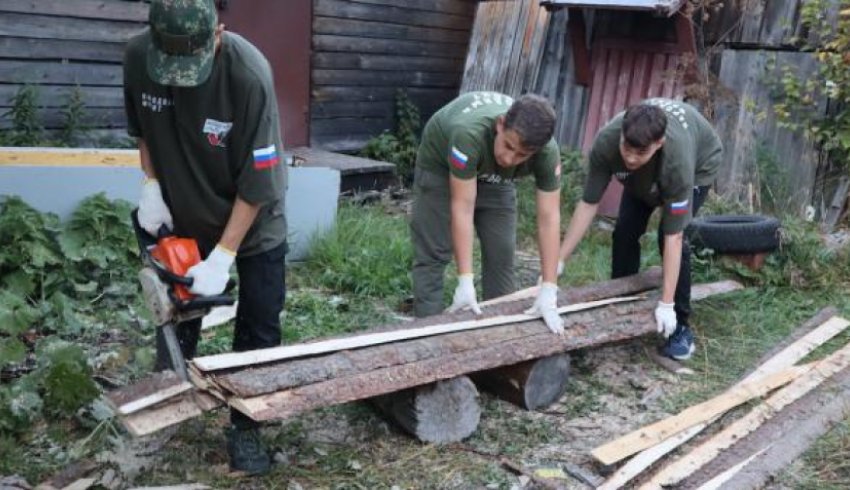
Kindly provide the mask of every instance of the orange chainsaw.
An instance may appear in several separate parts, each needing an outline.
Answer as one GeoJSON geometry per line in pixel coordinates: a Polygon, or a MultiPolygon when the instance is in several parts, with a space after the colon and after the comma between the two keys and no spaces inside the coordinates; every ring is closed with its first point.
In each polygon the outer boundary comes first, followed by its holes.
{"type": "Polygon", "coordinates": [[[135,234],[138,242],[143,266],[138,275],[141,285],[144,299],[158,326],[162,330],[172,367],[181,379],[188,381],[188,374],[184,357],[177,338],[175,328],[183,322],[205,316],[214,307],[234,304],[234,299],[229,293],[236,284],[230,279],[223,295],[199,296],[189,292],[193,279],[185,275],[191,267],[201,262],[197,241],[190,238],[176,237],[164,226],[160,229],[158,237],[154,237],[139,225],[137,214],[138,210],[133,210],[132,217],[135,234]]]}

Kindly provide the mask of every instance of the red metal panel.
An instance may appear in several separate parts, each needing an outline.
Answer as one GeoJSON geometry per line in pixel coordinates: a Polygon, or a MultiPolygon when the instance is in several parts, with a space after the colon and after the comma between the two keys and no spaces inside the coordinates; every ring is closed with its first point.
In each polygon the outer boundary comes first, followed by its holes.
{"type": "Polygon", "coordinates": [[[238,33],[258,47],[268,59],[272,67],[280,113],[284,145],[289,148],[309,144],[308,131],[311,41],[312,25],[312,0],[252,0],[248,2],[229,2],[227,7],[219,15],[227,29],[238,33]]]}
{"type": "MultiPolygon", "coordinates": [[[[629,106],[646,98],[661,96],[671,98],[682,98],[682,84],[677,73],[679,59],[678,46],[674,44],[637,42],[629,40],[596,41],[593,51],[591,62],[592,82],[582,148],[585,153],[589,151],[596,133],[615,115],[629,106]]],[[[617,214],[622,186],[617,182],[612,180],[600,204],[599,213],[614,218],[617,214]]]]}

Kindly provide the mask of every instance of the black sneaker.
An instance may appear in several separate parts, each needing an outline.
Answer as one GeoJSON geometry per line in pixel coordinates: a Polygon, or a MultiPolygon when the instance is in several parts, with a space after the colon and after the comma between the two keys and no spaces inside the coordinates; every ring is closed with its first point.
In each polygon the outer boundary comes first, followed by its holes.
{"type": "Polygon", "coordinates": [[[694,336],[689,326],[683,324],[679,324],[673,334],[667,340],[663,346],[659,349],[662,355],[677,360],[685,360],[689,359],[695,350],[694,340],[694,336]]]}
{"type": "Polygon", "coordinates": [[[227,450],[229,457],[231,470],[240,471],[252,476],[263,475],[270,471],[271,463],[270,458],[262,443],[258,429],[242,429],[230,428],[226,430],[227,450]]]}

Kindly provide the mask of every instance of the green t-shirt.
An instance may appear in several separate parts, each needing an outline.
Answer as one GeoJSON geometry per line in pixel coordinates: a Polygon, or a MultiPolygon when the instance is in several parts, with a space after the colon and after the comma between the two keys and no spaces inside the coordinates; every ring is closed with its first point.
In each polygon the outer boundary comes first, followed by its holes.
{"type": "Polygon", "coordinates": [[[497,184],[509,184],[524,176],[534,175],[536,187],[543,191],[552,191],[560,189],[561,164],[558,144],[552,139],[524,163],[510,168],[503,168],[497,164],[494,155],[495,126],[497,117],[506,113],[513,102],[512,97],[494,92],[469,92],[458,97],[435,113],[426,125],[417,157],[416,165],[423,169],[440,174],[449,173],[463,180],[475,178],[481,181],[497,184]]]}
{"type": "Polygon", "coordinates": [[[612,176],[622,183],[626,191],[651,206],[663,206],[662,229],[665,234],[673,234],[683,231],[692,218],[692,196],[694,187],[711,185],[721,164],[723,148],[719,138],[709,122],[693,107],[683,102],[668,99],[656,98],[644,102],[663,108],[668,118],[664,144],[647,164],[635,171],[629,171],[625,166],[619,150],[623,113],[618,114],[597,134],[590,152],[588,177],[584,188],[583,201],[594,204],[599,202],[612,176]]]}
{"type": "Polygon", "coordinates": [[[146,69],[146,50],[150,34],[146,32],[131,39],[124,53],[124,93],[129,135],[144,139],[149,149],[152,163],[174,221],[174,233],[198,239],[203,248],[210,249],[220,239],[237,196],[249,203],[263,206],[241,245],[239,255],[251,255],[267,251],[281,244],[286,239],[286,221],[284,213],[286,170],[280,133],[278,110],[270,65],[260,51],[240,36],[225,31],[209,80],[197,87],[186,88],[158,85],[148,77],[146,69]]]}

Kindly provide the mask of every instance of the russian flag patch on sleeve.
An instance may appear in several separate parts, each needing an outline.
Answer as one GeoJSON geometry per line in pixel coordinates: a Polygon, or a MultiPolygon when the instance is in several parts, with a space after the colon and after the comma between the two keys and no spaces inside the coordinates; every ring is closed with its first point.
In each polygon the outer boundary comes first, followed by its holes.
{"type": "Polygon", "coordinates": [[[276,146],[274,144],[261,148],[255,149],[253,152],[254,168],[259,170],[273,167],[279,163],[279,158],[277,153],[276,146]]]}
{"type": "Polygon", "coordinates": [[[678,202],[672,202],[670,205],[670,210],[671,214],[676,215],[680,215],[688,213],[688,208],[689,200],[688,199],[678,202]]]}
{"type": "Polygon", "coordinates": [[[450,153],[449,158],[450,162],[452,166],[458,169],[466,169],[468,161],[468,155],[462,152],[457,148],[453,146],[450,153]]]}

